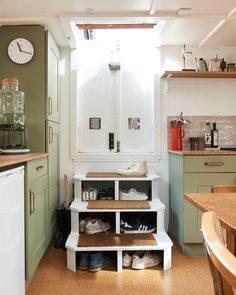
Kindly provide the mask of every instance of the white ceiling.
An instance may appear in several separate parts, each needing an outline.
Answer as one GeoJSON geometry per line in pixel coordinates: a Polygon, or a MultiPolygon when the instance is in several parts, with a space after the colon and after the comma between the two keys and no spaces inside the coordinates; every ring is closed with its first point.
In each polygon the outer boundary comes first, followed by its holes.
{"type": "Polygon", "coordinates": [[[0,0],[0,24],[41,24],[47,26],[59,46],[73,46],[68,37],[72,38],[71,21],[77,21],[81,20],[94,22],[99,21],[120,21],[124,20],[153,21],[164,20],[164,25],[158,36],[161,45],[181,45],[184,43],[189,45],[212,46],[236,46],[236,0],[174,0],[170,1],[162,0],[50,0],[0,0]],[[178,8],[191,8],[190,13],[185,15],[178,15],[178,8]]]}

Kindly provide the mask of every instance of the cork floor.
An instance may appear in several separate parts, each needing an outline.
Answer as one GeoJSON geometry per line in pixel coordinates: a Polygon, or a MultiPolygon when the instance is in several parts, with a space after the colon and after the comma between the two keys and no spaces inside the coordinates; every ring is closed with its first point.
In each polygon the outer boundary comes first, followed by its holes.
{"type": "Polygon", "coordinates": [[[120,294],[125,295],[141,295],[145,294],[152,295],[185,295],[209,295],[213,294],[212,283],[206,257],[194,257],[184,256],[173,246],[173,253],[172,268],[164,272],[161,267],[141,270],[124,269],[122,273],[118,273],[113,269],[106,270],[104,269],[96,273],[92,273],[88,271],[82,271],[72,272],[66,269],[66,251],[59,249],[55,249],[51,245],[45,254],[31,283],[27,288],[26,295],[79,295],[77,294],[89,295],[93,294],[98,295],[103,295],[107,294],[116,295],[120,294]]]}

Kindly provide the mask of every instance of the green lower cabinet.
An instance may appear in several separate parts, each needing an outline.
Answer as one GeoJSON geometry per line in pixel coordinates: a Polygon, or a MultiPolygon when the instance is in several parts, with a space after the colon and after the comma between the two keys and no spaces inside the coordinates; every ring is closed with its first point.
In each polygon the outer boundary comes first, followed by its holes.
{"type": "Polygon", "coordinates": [[[235,164],[236,156],[231,155],[225,156],[186,156],[179,154],[170,153],[170,214],[169,233],[171,237],[179,247],[184,255],[203,255],[204,251],[202,243],[202,238],[200,230],[201,224],[202,211],[197,208],[184,199],[184,193],[205,192],[211,192],[211,189],[214,184],[236,184],[236,164],[234,167],[231,163],[235,164]],[[217,163],[224,163],[221,165],[217,166],[217,163]]]}
{"type": "Polygon", "coordinates": [[[29,282],[32,278],[42,257],[47,247],[47,236],[46,213],[46,203],[48,196],[48,181],[47,168],[47,158],[43,158],[45,159],[32,161],[26,164],[26,178],[25,201],[25,238],[26,274],[26,280],[29,282]],[[33,173],[36,171],[36,174],[33,173]]]}
{"type": "Polygon", "coordinates": [[[45,204],[47,196],[47,176],[44,176],[35,180],[30,184],[30,188],[27,195],[28,208],[27,217],[27,238],[26,247],[27,251],[26,260],[26,278],[30,279],[34,273],[44,253],[47,246],[46,224],[45,215],[45,204]]]}

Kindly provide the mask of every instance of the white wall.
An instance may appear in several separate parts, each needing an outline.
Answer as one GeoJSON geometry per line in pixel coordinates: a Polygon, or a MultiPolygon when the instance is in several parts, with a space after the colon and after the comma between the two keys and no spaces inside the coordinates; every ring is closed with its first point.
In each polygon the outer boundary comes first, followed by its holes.
{"type": "MultiPolygon", "coordinates": [[[[236,83],[235,79],[171,79],[169,85],[169,93],[165,93],[165,80],[161,79],[160,88],[160,93],[156,92],[155,103],[160,106],[160,134],[159,138],[160,144],[160,158],[149,162],[150,172],[157,172],[160,176],[159,192],[160,198],[166,206],[165,219],[165,227],[168,228],[169,194],[169,180],[167,138],[167,115],[179,116],[181,111],[186,115],[236,115],[236,83]]],[[[71,96],[70,61],[70,49],[61,49],[61,55],[61,133],[60,168],[61,190],[61,200],[64,200],[63,179],[64,173],[67,173],[70,181],[74,173],[81,173],[89,171],[115,171],[120,168],[127,166],[129,162],[125,161],[76,161],[74,164],[70,156],[70,147],[71,139],[74,135],[70,133],[71,113],[71,100],[76,98],[71,96]]],[[[227,62],[236,62],[236,48],[205,48],[191,47],[186,49],[193,52],[193,58],[186,61],[186,67],[191,68],[195,67],[194,57],[198,58],[202,57],[208,61],[217,54],[220,58],[224,57],[227,62]]],[[[181,47],[162,47],[160,51],[160,57],[161,71],[168,70],[182,70],[182,58],[181,47]]]]}

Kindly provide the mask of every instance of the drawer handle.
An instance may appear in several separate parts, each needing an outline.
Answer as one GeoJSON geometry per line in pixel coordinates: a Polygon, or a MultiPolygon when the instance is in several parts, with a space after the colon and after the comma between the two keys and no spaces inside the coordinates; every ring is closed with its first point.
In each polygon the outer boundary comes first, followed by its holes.
{"type": "Polygon", "coordinates": [[[37,166],[36,169],[38,171],[42,170],[44,167],[45,166],[40,165],[42,166],[37,166]]]}
{"type": "Polygon", "coordinates": [[[222,166],[225,164],[222,162],[205,162],[204,165],[212,167],[213,166],[222,166]]]}

